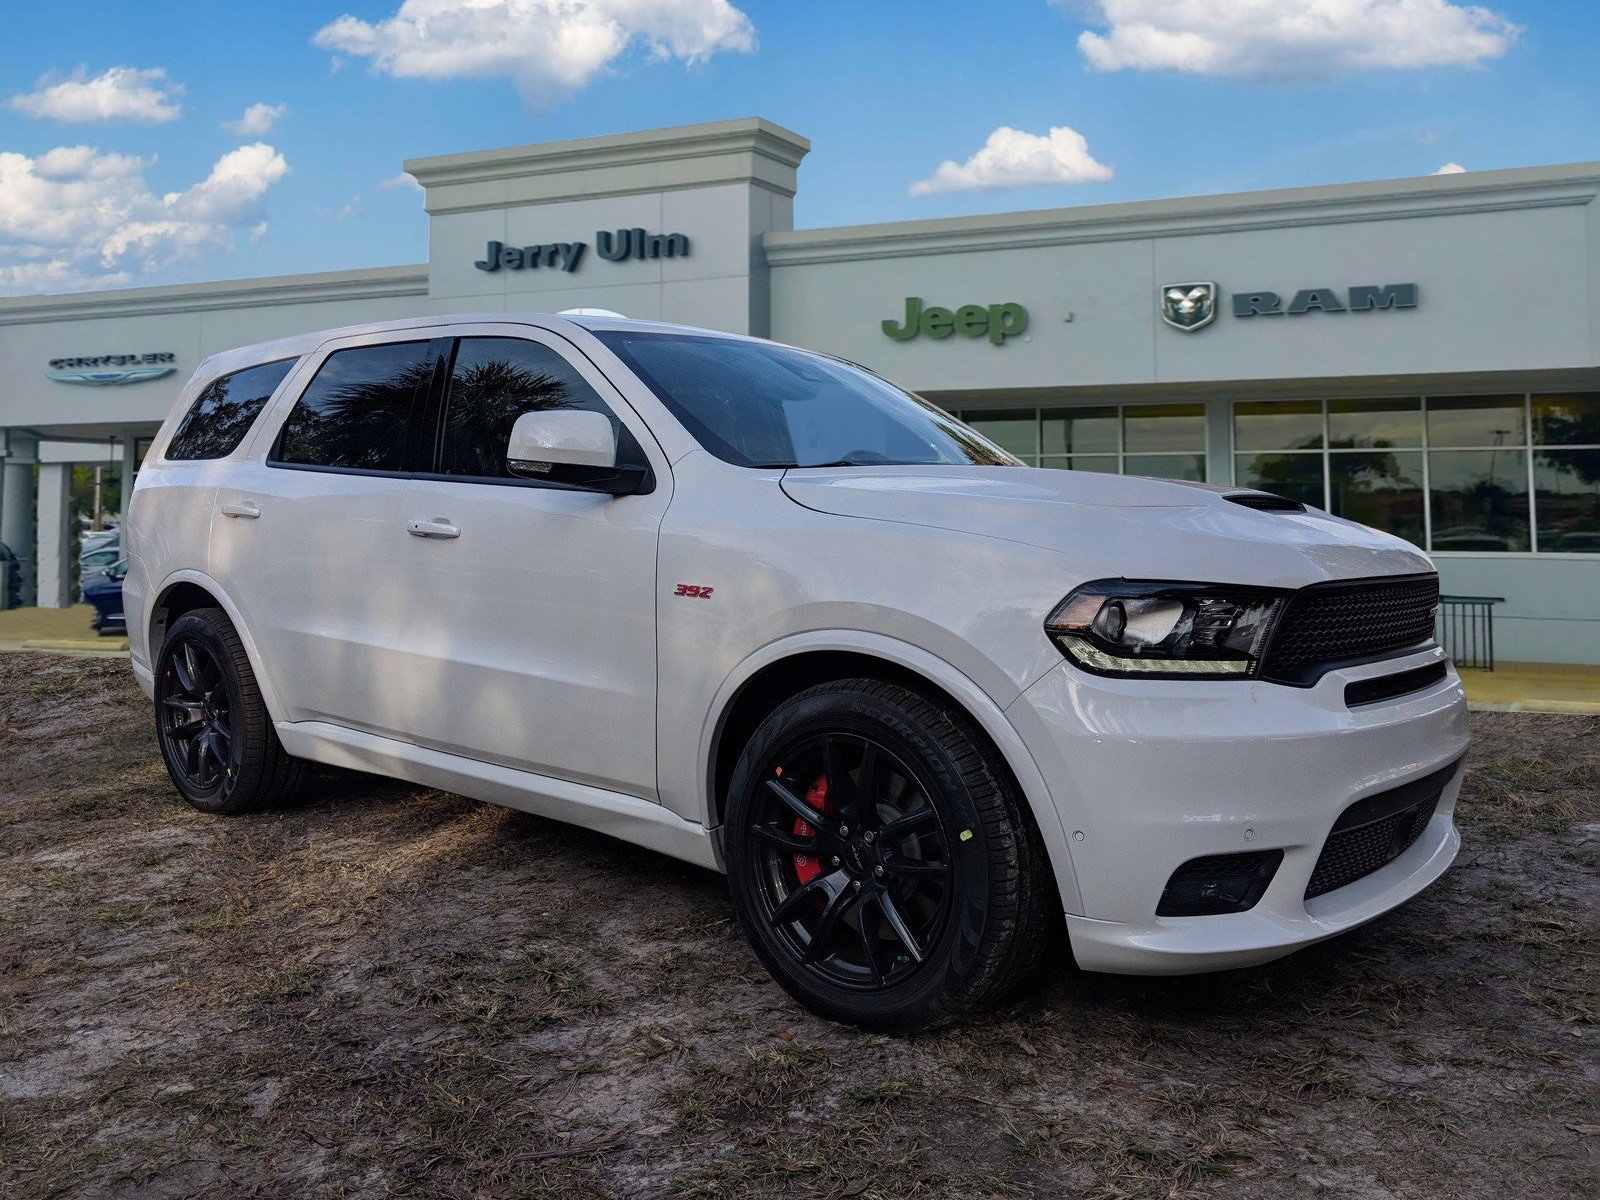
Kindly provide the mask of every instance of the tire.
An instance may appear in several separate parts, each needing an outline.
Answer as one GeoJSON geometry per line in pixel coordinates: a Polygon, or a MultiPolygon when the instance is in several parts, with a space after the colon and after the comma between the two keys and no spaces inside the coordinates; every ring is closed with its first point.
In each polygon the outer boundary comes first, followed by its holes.
{"type": "Polygon", "coordinates": [[[738,762],[726,804],[725,859],[736,912],[753,949],[778,982],[801,1004],[825,1018],[882,1032],[907,1033],[992,1006],[1021,984],[1037,966],[1059,921],[1060,906],[1041,839],[1000,762],[964,715],[937,699],[886,681],[852,679],[818,685],[781,704],[756,730],[738,762]],[[873,804],[864,804],[859,789],[864,776],[873,804]]]}
{"type": "Polygon", "coordinates": [[[208,814],[233,815],[280,804],[299,790],[307,764],[290,756],[279,741],[242,643],[226,615],[218,609],[200,609],[184,614],[169,630],[157,659],[155,674],[155,716],[158,741],[169,775],[178,791],[191,806],[208,814]]]}

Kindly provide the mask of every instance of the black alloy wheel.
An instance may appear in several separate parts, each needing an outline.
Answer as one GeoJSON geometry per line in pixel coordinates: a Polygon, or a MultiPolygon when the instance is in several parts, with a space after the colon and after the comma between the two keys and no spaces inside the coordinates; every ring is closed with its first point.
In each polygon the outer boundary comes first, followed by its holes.
{"type": "Polygon", "coordinates": [[[928,786],[881,741],[855,733],[833,732],[805,739],[770,755],[751,830],[760,846],[758,872],[764,920],[801,960],[842,986],[865,990],[889,988],[924,962],[947,921],[953,869],[944,824],[927,797],[928,786]]]}
{"type": "Polygon", "coordinates": [[[1037,831],[991,746],[960,711],[939,699],[884,680],[852,679],[819,685],[784,702],[761,724],[744,749],[729,788],[725,812],[725,861],[737,914],[756,954],[793,997],[824,1017],[873,1029],[905,1033],[993,1004],[1031,974],[1059,920],[1060,904],[1037,831]]]}
{"type": "Polygon", "coordinates": [[[158,720],[164,751],[183,779],[186,794],[206,795],[220,790],[238,774],[238,756],[234,740],[228,679],[209,646],[192,635],[174,640],[167,654],[159,689],[158,720]]]}
{"type": "Polygon", "coordinates": [[[281,802],[298,790],[306,765],[286,752],[278,738],[242,642],[226,615],[218,609],[197,609],[179,617],[168,631],[155,664],[154,696],[157,738],[167,770],[176,788],[193,807],[212,814],[237,814],[281,802]]]}

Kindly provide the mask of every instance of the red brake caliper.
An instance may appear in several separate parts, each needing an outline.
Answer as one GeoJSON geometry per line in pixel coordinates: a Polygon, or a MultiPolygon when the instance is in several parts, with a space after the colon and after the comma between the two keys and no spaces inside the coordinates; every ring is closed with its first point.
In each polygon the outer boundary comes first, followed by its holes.
{"type": "MultiPolygon", "coordinates": [[[[822,864],[819,858],[807,855],[795,854],[794,865],[799,884],[803,886],[822,873],[822,864]]],[[[807,803],[825,814],[831,811],[827,795],[827,777],[822,773],[813,782],[806,796],[807,803]]],[[[799,837],[813,837],[817,832],[808,822],[796,817],[793,832],[799,837]]]]}

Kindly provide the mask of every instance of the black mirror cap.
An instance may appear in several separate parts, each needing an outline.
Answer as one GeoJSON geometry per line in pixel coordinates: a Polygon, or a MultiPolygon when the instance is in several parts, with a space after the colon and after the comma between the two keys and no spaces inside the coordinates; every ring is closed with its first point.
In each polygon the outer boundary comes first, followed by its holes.
{"type": "Polygon", "coordinates": [[[649,494],[655,490],[654,473],[645,465],[632,464],[610,467],[596,467],[570,464],[530,463],[525,464],[508,460],[507,469],[512,475],[524,479],[542,481],[561,488],[620,496],[649,494]]]}

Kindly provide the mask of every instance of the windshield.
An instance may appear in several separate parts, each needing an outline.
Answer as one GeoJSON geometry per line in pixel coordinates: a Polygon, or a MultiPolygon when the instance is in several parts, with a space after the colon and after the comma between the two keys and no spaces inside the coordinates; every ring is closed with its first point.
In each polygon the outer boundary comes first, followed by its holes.
{"type": "Polygon", "coordinates": [[[1021,465],[1017,459],[930,404],[867,371],[830,358],[773,344],[714,337],[625,331],[595,331],[595,335],[639,376],[706,450],[725,461],[747,467],[802,467],[868,465],[1021,465]]]}

